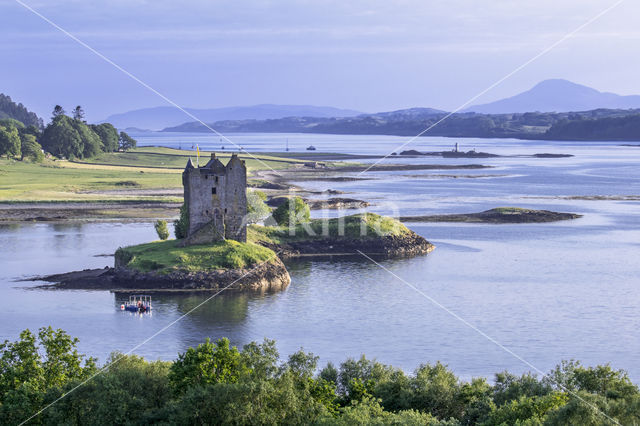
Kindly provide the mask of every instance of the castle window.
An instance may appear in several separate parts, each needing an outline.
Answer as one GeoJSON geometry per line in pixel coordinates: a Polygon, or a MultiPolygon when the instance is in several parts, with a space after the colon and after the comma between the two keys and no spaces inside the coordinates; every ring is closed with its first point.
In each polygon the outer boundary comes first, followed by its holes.
{"type": "Polygon", "coordinates": [[[215,188],[214,186],[212,189],[212,194],[215,195],[217,190],[216,186],[215,188]]]}
{"type": "Polygon", "coordinates": [[[215,182],[218,183],[218,176],[215,177],[215,182]]]}
{"type": "Polygon", "coordinates": [[[227,208],[225,208],[224,211],[225,215],[227,212],[227,208]]]}

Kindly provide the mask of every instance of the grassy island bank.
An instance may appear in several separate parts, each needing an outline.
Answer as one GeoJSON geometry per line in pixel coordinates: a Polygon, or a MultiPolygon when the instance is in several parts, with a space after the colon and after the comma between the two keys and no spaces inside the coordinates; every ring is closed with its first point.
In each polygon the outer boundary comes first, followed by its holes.
{"type": "Polygon", "coordinates": [[[105,290],[126,292],[181,291],[217,291],[225,289],[258,292],[282,290],[290,284],[290,277],[284,265],[274,251],[259,245],[228,240],[206,245],[195,245],[181,248],[178,240],[167,240],[119,248],[115,254],[115,264],[113,268],[79,271],[34,278],[54,283],[51,288],[105,290]]]}
{"type": "Polygon", "coordinates": [[[116,267],[124,267],[143,272],[153,272],[161,274],[166,274],[176,271],[196,272],[223,269],[244,269],[276,258],[276,254],[268,248],[252,243],[243,243],[231,240],[222,241],[212,244],[181,247],[178,240],[168,240],[142,244],[118,249],[115,254],[116,267]]]}
{"type": "Polygon", "coordinates": [[[307,254],[338,255],[363,253],[372,255],[395,256],[415,255],[428,253],[436,247],[395,219],[382,216],[372,213],[359,214],[329,219],[313,219],[307,223],[297,223],[295,227],[283,226],[265,226],[253,225],[248,228],[248,240],[273,249],[279,252],[281,257],[293,257],[307,254]]]}

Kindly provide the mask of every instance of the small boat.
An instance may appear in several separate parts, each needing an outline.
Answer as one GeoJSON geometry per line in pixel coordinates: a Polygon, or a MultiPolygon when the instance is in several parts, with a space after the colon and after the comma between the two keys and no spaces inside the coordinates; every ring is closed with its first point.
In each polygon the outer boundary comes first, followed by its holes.
{"type": "Polygon", "coordinates": [[[317,148],[312,145],[310,145],[310,146],[306,148],[306,150],[311,151],[315,151],[316,149],[317,148]]]}
{"type": "Polygon", "coordinates": [[[132,295],[127,302],[123,302],[120,306],[120,310],[124,311],[135,312],[143,313],[150,312],[152,308],[151,296],[145,295],[132,295]]]}

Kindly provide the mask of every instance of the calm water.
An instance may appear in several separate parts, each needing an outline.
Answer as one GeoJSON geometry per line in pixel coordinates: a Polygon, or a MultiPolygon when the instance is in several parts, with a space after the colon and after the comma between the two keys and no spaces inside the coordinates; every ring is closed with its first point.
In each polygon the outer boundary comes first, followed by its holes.
{"type": "MultiPolygon", "coordinates": [[[[583,213],[582,219],[550,224],[501,225],[455,224],[409,224],[412,229],[438,245],[429,256],[382,262],[385,267],[545,372],[562,359],[577,358],[588,364],[611,362],[614,367],[627,369],[634,381],[640,382],[637,354],[640,350],[640,268],[639,201],[567,199],[571,196],[610,195],[640,195],[639,148],[621,147],[614,143],[579,144],[500,140],[463,140],[463,147],[510,155],[550,152],[575,154],[573,158],[555,159],[509,158],[465,160],[415,159],[402,161],[437,163],[478,163],[496,166],[484,170],[372,173],[361,176],[371,179],[351,182],[301,182],[310,189],[338,189],[373,202],[372,212],[411,214],[471,212],[504,205],[540,208],[583,213]]],[[[227,336],[238,345],[266,337],[276,339],[282,355],[303,348],[334,362],[362,354],[411,370],[422,362],[444,361],[461,377],[487,376],[504,369],[516,372],[528,370],[527,366],[381,268],[364,259],[309,260],[288,262],[293,284],[284,292],[262,296],[223,293],[135,351],[149,358],[172,359],[180,351],[205,339],[227,336]]],[[[93,223],[89,224],[26,224],[0,227],[0,339],[14,339],[21,329],[52,325],[79,337],[81,351],[104,359],[111,350],[127,351],[201,302],[207,296],[156,296],[154,314],[140,317],[116,310],[122,295],[96,291],[46,291],[29,289],[34,283],[14,281],[22,277],[110,265],[114,258],[101,256],[112,252],[119,246],[152,240],[156,237],[151,223],[93,223]]],[[[272,151],[288,136],[290,147],[313,145],[324,151],[385,154],[407,138],[321,135],[233,135],[245,149],[272,151]]],[[[146,135],[145,144],[179,145],[206,137],[201,135],[146,135]]],[[[451,147],[452,139],[424,138],[409,148],[444,149],[451,147]]],[[[217,144],[217,137],[207,143],[217,144]]]]}

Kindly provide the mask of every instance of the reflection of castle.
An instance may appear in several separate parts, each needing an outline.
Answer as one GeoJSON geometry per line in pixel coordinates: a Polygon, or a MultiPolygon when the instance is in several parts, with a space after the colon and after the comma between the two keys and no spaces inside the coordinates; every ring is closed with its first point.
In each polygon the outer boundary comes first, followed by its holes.
{"type": "Polygon", "coordinates": [[[190,158],[183,173],[184,199],[188,211],[189,227],[185,244],[203,244],[228,239],[246,242],[246,225],[244,221],[247,211],[247,200],[246,196],[247,180],[245,163],[234,154],[226,166],[212,153],[210,161],[204,167],[194,167],[190,158]]]}

